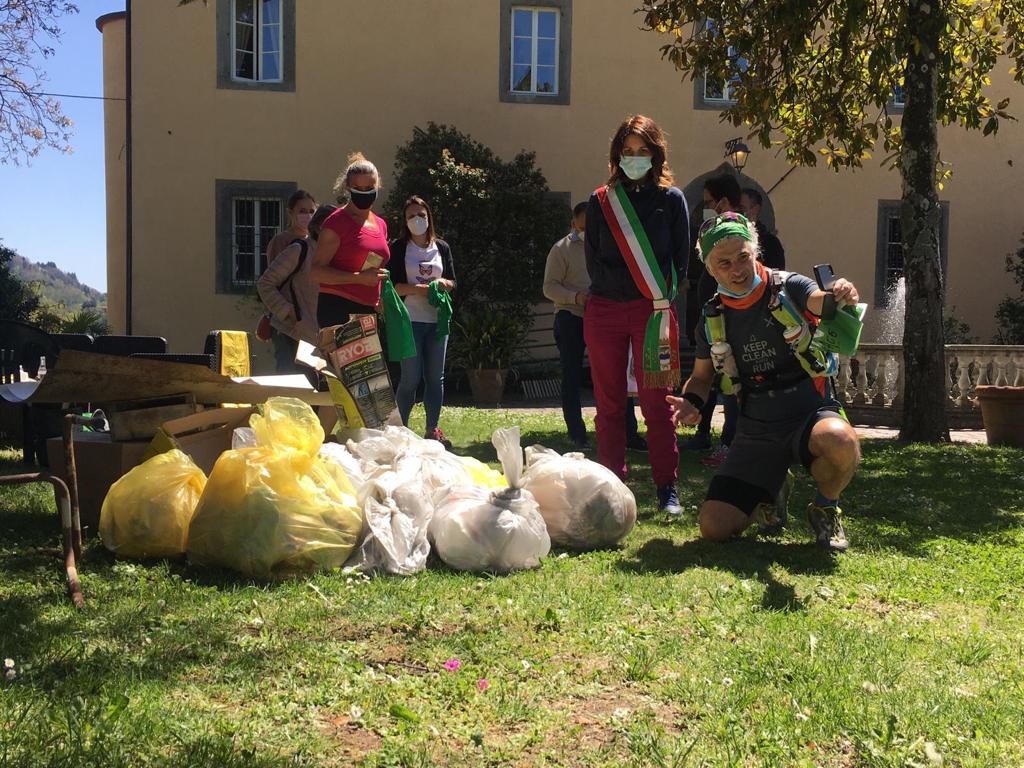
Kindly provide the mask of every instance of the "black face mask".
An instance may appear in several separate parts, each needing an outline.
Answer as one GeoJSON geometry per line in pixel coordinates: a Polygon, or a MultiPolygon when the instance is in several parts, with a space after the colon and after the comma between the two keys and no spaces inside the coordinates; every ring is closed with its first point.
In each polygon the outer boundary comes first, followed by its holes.
{"type": "Polygon", "coordinates": [[[367,191],[362,191],[351,189],[350,194],[352,203],[358,208],[364,210],[370,208],[375,202],[377,195],[377,190],[367,191]]]}

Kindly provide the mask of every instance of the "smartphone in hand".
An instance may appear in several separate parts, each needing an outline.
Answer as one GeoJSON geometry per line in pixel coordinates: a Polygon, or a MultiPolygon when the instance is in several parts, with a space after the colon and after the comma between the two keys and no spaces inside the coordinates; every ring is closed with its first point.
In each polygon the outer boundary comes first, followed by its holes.
{"type": "Polygon", "coordinates": [[[835,316],[836,308],[836,303],[832,292],[836,279],[830,264],[820,264],[813,267],[815,278],[821,290],[825,291],[825,296],[823,302],[821,317],[824,320],[828,320],[835,316]]]}

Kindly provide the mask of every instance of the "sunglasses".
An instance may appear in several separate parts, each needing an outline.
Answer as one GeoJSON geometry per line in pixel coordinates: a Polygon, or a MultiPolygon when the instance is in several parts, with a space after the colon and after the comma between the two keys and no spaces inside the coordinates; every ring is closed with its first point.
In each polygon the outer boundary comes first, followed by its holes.
{"type": "Polygon", "coordinates": [[[749,225],[749,220],[743,215],[737,212],[731,211],[727,211],[712,219],[709,219],[702,224],[698,232],[698,238],[702,237],[709,231],[719,224],[727,222],[737,222],[749,225]]]}

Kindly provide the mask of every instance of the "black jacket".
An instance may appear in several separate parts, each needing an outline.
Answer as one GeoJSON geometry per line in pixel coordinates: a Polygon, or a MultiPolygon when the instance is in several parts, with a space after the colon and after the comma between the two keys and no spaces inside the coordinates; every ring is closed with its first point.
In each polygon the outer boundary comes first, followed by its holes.
{"type": "MultiPolygon", "coordinates": [[[[393,241],[389,244],[391,258],[387,265],[391,275],[392,284],[409,283],[407,274],[405,258],[408,238],[401,238],[393,241]]],[[[442,277],[454,283],[456,280],[450,246],[443,240],[438,237],[435,241],[442,261],[442,277]]]]}
{"type": "Polygon", "coordinates": [[[758,220],[755,224],[758,234],[762,263],[769,268],[780,270],[785,270],[785,252],[780,240],[775,235],[768,231],[765,225],[758,220]]]}
{"type": "MultiPolygon", "coordinates": [[[[652,183],[638,190],[627,189],[627,194],[647,235],[666,282],[671,285],[670,268],[674,266],[679,283],[685,278],[690,239],[688,210],[682,192],[676,187],[660,188],[652,183]]],[[[591,197],[588,207],[584,241],[587,267],[591,280],[590,292],[594,295],[620,302],[632,301],[644,298],[634,281],[609,227],[595,192],[591,197]]]]}

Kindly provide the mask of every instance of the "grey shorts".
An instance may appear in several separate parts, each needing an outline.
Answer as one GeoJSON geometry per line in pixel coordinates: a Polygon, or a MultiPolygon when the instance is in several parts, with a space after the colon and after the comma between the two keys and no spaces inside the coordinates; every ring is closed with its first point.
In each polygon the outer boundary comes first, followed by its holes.
{"type": "Polygon", "coordinates": [[[728,485],[728,480],[737,480],[764,492],[767,501],[774,499],[783,486],[788,468],[799,463],[809,469],[814,458],[808,449],[812,428],[820,421],[831,418],[843,418],[836,404],[825,403],[805,417],[778,423],[770,426],[763,423],[753,423],[741,415],[737,431],[728,453],[709,490],[708,499],[734,503],[730,498],[716,498],[722,494],[714,491],[728,485]]]}

